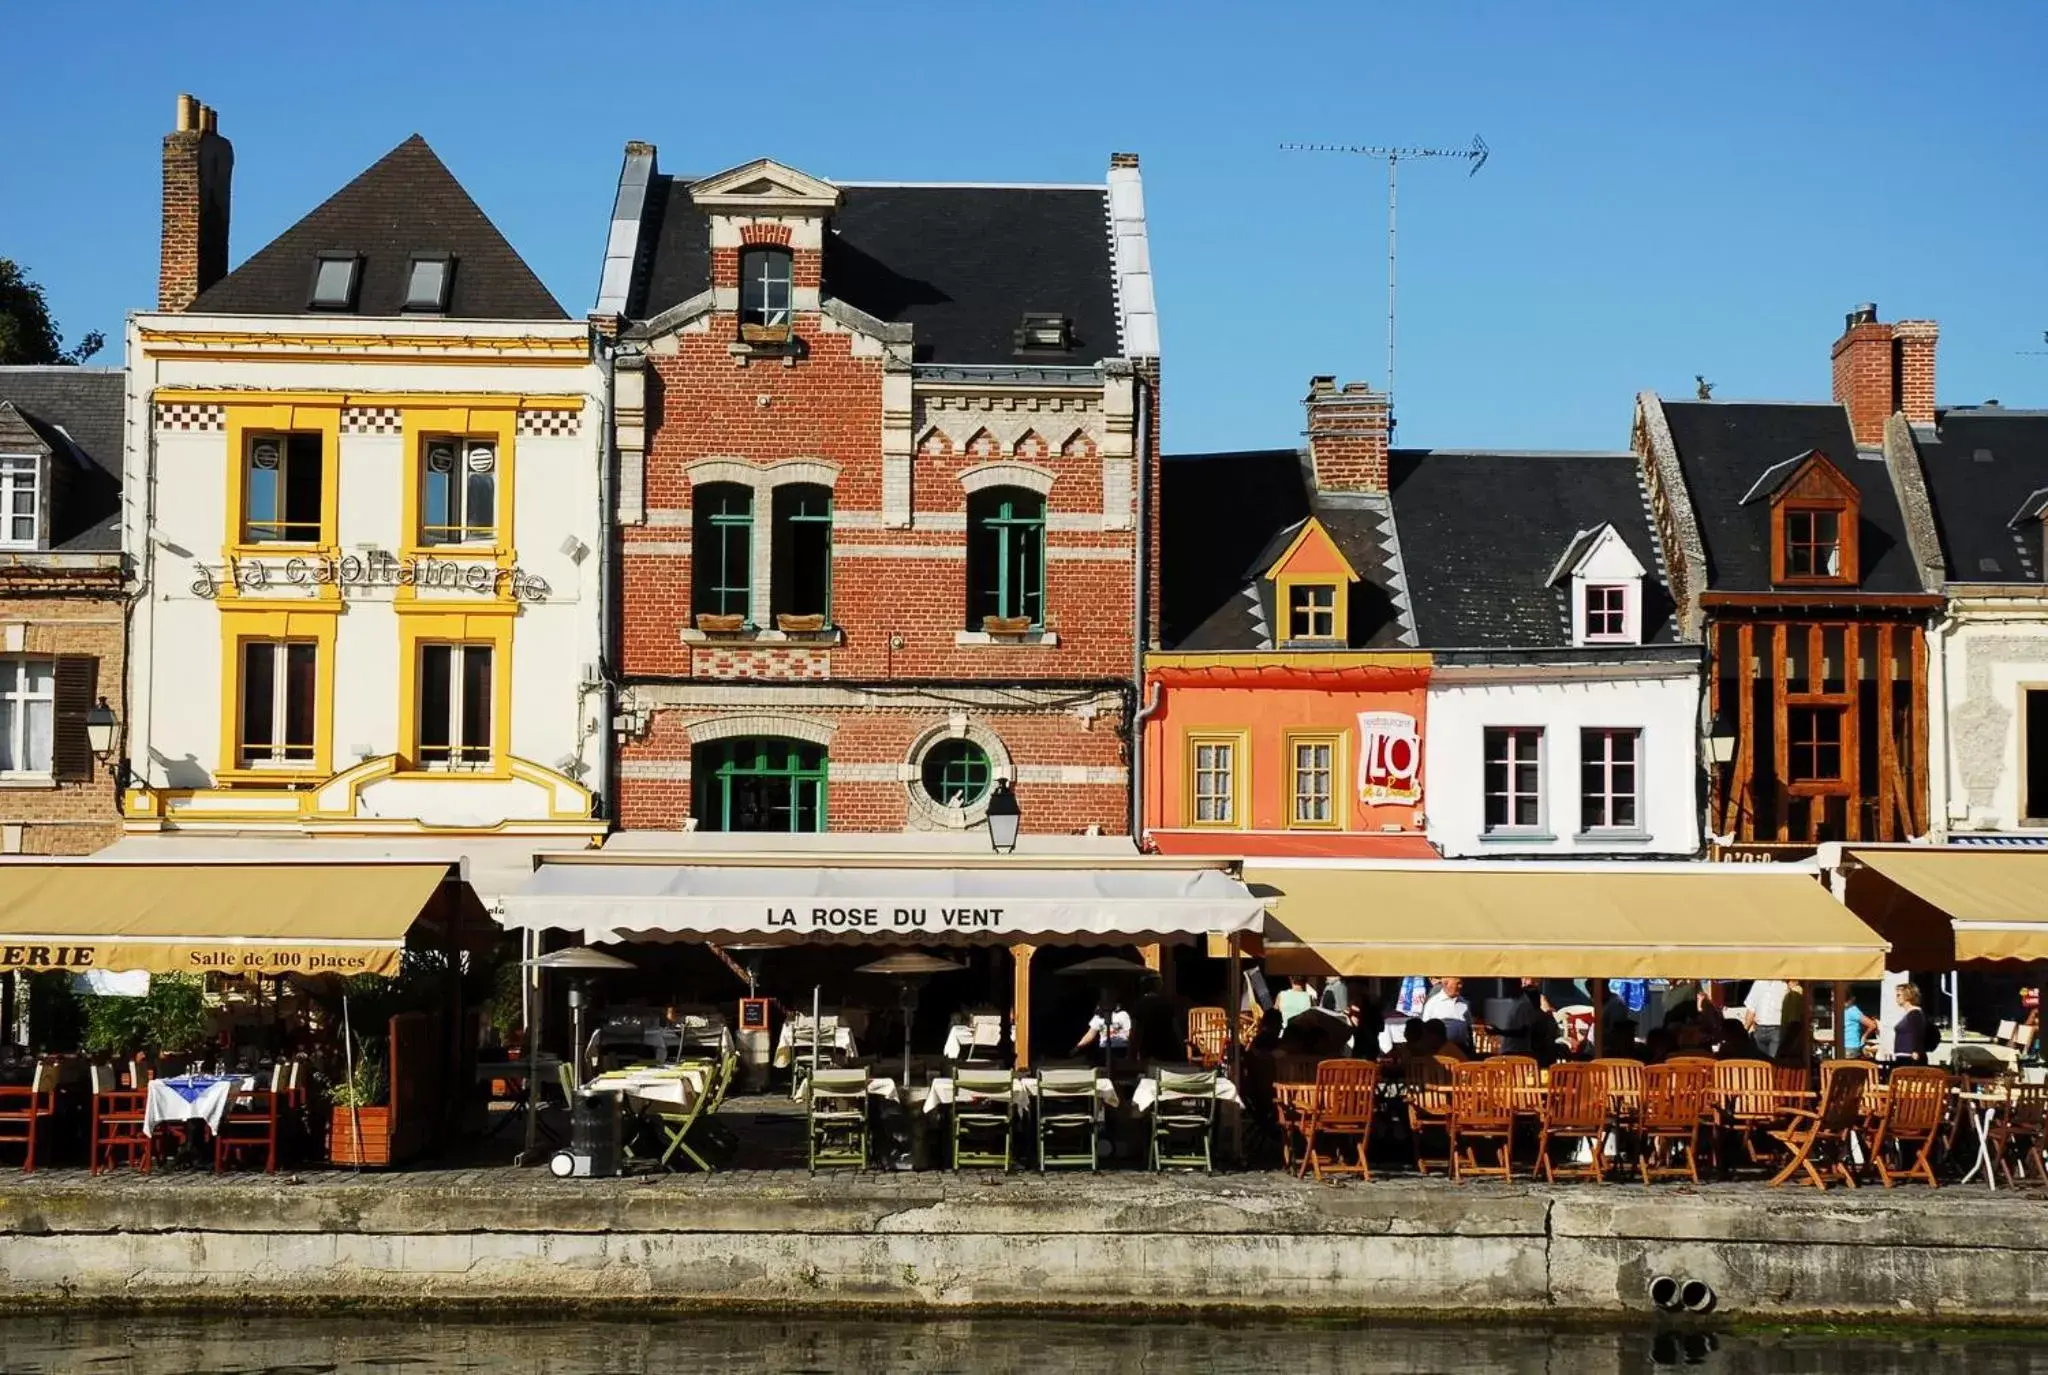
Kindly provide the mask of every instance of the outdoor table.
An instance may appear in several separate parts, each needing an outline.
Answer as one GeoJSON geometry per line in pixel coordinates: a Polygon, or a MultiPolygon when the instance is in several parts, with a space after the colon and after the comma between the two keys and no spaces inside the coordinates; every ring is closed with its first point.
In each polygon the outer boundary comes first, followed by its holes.
{"type": "MultiPolygon", "coordinates": [[[[1147,1077],[1140,1080],[1132,1096],[1132,1105],[1135,1111],[1142,1114],[1150,1110],[1153,1104],[1160,1096],[1159,1084],[1155,1078],[1147,1077]]],[[[1215,1095],[1218,1103],[1237,1105],[1240,1100],[1236,1086],[1228,1079],[1220,1075],[1215,1080],[1215,1095]]],[[[1178,1094],[1167,1094],[1168,1099],[1185,1096],[1178,1094]]],[[[1314,1085],[1307,1085],[1309,1089],[1313,1092],[1314,1085]]]]}
{"type": "Polygon", "coordinates": [[[183,1075],[171,1078],[151,1080],[147,1088],[143,1128],[146,1135],[153,1135],[161,1124],[192,1121],[204,1122],[209,1131],[217,1133],[236,1094],[254,1090],[255,1076],[243,1075],[212,1076],[206,1075],[183,1075]]]}
{"type": "Polygon", "coordinates": [[[583,1095],[616,1094],[641,1103],[659,1103],[687,1109],[707,1090],[709,1067],[698,1065],[680,1066],[614,1071],[596,1076],[582,1087],[583,1095]]]}
{"type": "MultiPolygon", "coordinates": [[[[931,1114],[952,1103],[956,1095],[954,1081],[949,1077],[936,1077],[930,1083],[923,1102],[923,1112],[931,1114]]],[[[1021,1109],[1029,1109],[1038,1095],[1039,1081],[1036,1075],[1021,1075],[1013,1081],[1012,1096],[1014,1105],[1021,1109]]],[[[1120,1106],[1121,1101],[1113,1082],[1106,1075],[1098,1074],[1096,1078],[1096,1097],[1106,1108],[1114,1109],[1120,1106]]]]}
{"type": "Polygon", "coordinates": [[[2010,1103],[2009,1095],[1998,1091],[1957,1091],[1957,1097],[1976,1136],[1977,1158],[1960,1182],[1971,1183],[1981,1171],[1988,1187],[1994,1192],[1997,1186],[1988,1143],[1988,1133],[1995,1122],[1998,1110],[2010,1103]]]}
{"type": "MultiPolygon", "coordinates": [[[[793,1063],[797,1037],[795,1023],[786,1021],[780,1032],[773,1062],[776,1068],[787,1068],[793,1063]]],[[[828,1039],[831,1046],[841,1057],[852,1058],[858,1054],[852,1028],[842,1024],[834,1028],[829,1038],[820,1035],[821,1043],[828,1039]]],[[[803,1043],[807,1048],[810,1043],[810,1031],[806,1026],[802,1032],[803,1043]]]]}

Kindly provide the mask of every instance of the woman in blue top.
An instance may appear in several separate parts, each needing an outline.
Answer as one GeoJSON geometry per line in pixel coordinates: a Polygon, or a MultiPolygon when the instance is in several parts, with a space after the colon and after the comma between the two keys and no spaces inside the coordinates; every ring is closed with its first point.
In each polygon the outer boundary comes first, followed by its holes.
{"type": "Polygon", "coordinates": [[[1857,1057],[1862,1055],[1869,1036],[1877,1027],[1875,1020],[1868,1017],[1852,999],[1846,1005],[1842,1020],[1843,1032],[1842,1054],[1846,1057],[1857,1057]]]}

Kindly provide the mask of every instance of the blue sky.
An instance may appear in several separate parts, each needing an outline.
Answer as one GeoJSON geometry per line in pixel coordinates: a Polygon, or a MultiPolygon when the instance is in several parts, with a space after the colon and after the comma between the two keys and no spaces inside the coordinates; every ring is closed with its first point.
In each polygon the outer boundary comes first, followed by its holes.
{"type": "Polygon", "coordinates": [[[125,312],[153,305],[161,137],[181,89],[212,103],[236,149],[233,255],[238,262],[411,132],[422,132],[572,313],[591,305],[622,142],[651,140],[669,171],[707,172],[763,155],[842,179],[1096,181],[1113,149],[1142,153],[1164,335],[1167,439],[1173,452],[1295,444],[1306,378],[1319,372],[1377,381],[1384,370],[1384,169],[1377,161],[1279,151],[1287,140],[1463,146],[1481,132],[1495,155],[1476,179],[1454,164],[1411,164],[1402,173],[1399,442],[1462,447],[1624,447],[1636,389],[1688,396],[1700,372],[1726,397],[1825,397],[1829,345],[1850,305],[1874,299],[1885,318],[1938,317],[1942,400],[2047,404],[2048,298],[2048,104],[2040,83],[2048,7],[2037,3],[1405,4],[848,4],[561,6],[371,2],[347,5],[23,6],[7,22],[15,63],[0,88],[0,127],[9,130],[0,247],[43,282],[66,333],[118,332],[125,312]]]}

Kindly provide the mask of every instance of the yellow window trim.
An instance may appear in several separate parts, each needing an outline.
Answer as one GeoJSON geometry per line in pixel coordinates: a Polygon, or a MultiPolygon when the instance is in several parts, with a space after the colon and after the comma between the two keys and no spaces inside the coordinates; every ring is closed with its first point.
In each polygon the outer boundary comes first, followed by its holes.
{"type": "Polygon", "coordinates": [[[221,608],[220,633],[222,648],[220,765],[215,772],[216,782],[232,785],[250,784],[274,787],[325,780],[331,773],[335,660],[338,619],[328,608],[255,609],[244,606],[221,608]],[[243,768],[238,757],[241,693],[241,645],[245,640],[274,641],[291,639],[311,640],[316,646],[314,759],[303,769],[243,768]]]}
{"type": "Polygon", "coordinates": [[[359,406],[486,409],[491,410],[565,410],[581,412],[587,400],[580,394],[531,394],[432,392],[352,392],[328,390],[258,390],[188,387],[156,389],[151,398],[159,404],[210,404],[233,408],[285,405],[327,407],[359,406]]]}
{"type": "Polygon", "coordinates": [[[257,404],[222,402],[226,407],[227,463],[223,563],[252,559],[281,559],[290,557],[339,558],[338,527],[340,404],[321,402],[257,404]],[[321,537],[317,543],[247,542],[244,537],[246,510],[245,471],[247,443],[251,432],[319,433],[322,447],[322,490],[321,537]]]}
{"type": "Polygon", "coordinates": [[[513,530],[516,463],[515,446],[517,422],[515,409],[447,406],[406,408],[403,412],[404,484],[401,506],[402,532],[401,559],[493,559],[503,569],[516,563],[513,530]],[[496,533],[491,545],[425,545],[420,537],[425,441],[429,434],[489,438],[497,447],[496,533]]]}
{"type": "Polygon", "coordinates": [[[1349,776],[1347,754],[1348,732],[1327,730],[1289,730],[1284,733],[1283,802],[1282,816],[1285,830],[1345,830],[1348,825],[1349,776]],[[1327,821],[1306,821],[1297,819],[1295,805],[1297,794],[1297,745],[1328,744],[1331,748],[1330,792],[1331,796],[1331,819],[1327,821]]]}
{"type": "Polygon", "coordinates": [[[1276,644],[1345,644],[1348,639],[1348,606],[1349,584],[1342,579],[1326,575],[1283,576],[1275,580],[1275,617],[1279,624],[1275,627],[1274,638],[1276,644]],[[1293,635],[1292,594],[1296,587],[1325,587],[1333,589],[1332,635],[1328,636],[1297,637],[1293,635]]]}
{"type": "Polygon", "coordinates": [[[505,779],[514,775],[510,746],[513,621],[497,604],[475,609],[449,609],[445,603],[434,607],[417,606],[399,618],[400,659],[398,715],[400,775],[406,778],[505,779]],[[422,646],[431,643],[487,644],[492,647],[493,689],[492,752],[490,768],[480,770],[425,770],[417,762],[419,684],[422,646]]]}
{"type": "Polygon", "coordinates": [[[1432,666],[1432,655],[1427,651],[1352,650],[1338,655],[1328,652],[1296,653],[1284,651],[1148,652],[1145,662],[1148,670],[1225,668],[1236,670],[1267,668],[1352,668],[1425,669],[1432,666]]]}
{"type": "Polygon", "coordinates": [[[1249,734],[1246,730],[1191,730],[1184,733],[1183,826],[1192,829],[1226,831],[1243,830],[1246,823],[1244,806],[1250,769],[1249,734]],[[1198,748],[1204,745],[1226,745],[1233,749],[1230,804],[1232,820],[1228,822],[1197,821],[1195,762],[1198,748]]]}
{"type": "Polygon", "coordinates": [[[1309,516],[1294,537],[1266,571],[1267,578],[1276,580],[1284,576],[1283,571],[1299,550],[1313,534],[1320,534],[1337,558],[1345,581],[1359,581],[1358,574],[1335,541],[1317,517],[1309,516]]]}

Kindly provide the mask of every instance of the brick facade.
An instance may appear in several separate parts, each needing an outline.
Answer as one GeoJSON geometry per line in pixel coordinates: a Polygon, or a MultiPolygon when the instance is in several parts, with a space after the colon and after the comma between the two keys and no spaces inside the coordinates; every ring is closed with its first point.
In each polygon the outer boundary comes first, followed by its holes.
{"type": "Polygon", "coordinates": [[[185,311],[202,291],[226,275],[228,265],[230,192],[233,158],[231,144],[217,133],[217,112],[186,95],[179,95],[177,128],[164,137],[162,161],[162,226],[158,310],[185,311]]]}
{"type": "MultiPolygon", "coordinates": [[[[93,696],[120,703],[125,665],[125,609],[117,566],[85,575],[16,569],[0,586],[0,643],[6,654],[36,657],[78,656],[92,661],[93,696]]],[[[114,783],[106,769],[95,761],[77,781],[0,787],[0,851],[36,855],[74,855],[90,853],[112,843],[121,833],[114,783]]],[[[60,738],[76,726],[60,722],[60,738]]]]}

